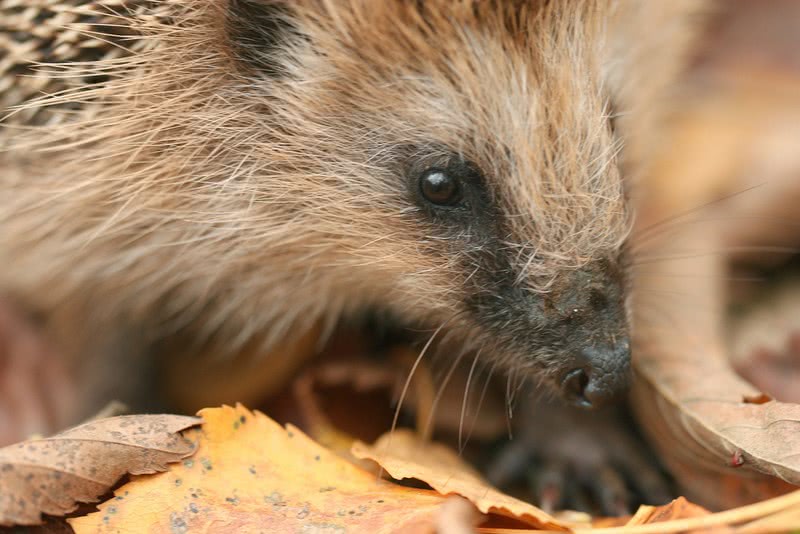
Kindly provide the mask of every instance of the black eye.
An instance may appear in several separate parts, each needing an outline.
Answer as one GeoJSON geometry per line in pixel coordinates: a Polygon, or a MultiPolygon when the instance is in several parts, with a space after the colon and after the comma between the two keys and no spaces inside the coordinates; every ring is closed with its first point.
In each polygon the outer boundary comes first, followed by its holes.
{"type": "Polygon", "coordinates": [[[423,197],[428,201],[434,204],[442,206],[451,206],[457,203],[461,199],[462,193],[460,180],[444,170],[438,169],[431,169],[424,172],[420,178],[420,190],[423,197]]]}

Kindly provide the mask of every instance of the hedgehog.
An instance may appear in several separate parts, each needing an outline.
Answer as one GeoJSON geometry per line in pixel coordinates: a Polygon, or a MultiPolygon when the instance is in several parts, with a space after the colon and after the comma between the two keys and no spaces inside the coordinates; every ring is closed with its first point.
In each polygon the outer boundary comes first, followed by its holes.
{"type": "Polygon", "coordinates": [[[82,407],[110,392],[138,389],[151,378],[143,361],[158,360],[168,349],[225,359],[250,351],[282,358],[272,349],[297,332],[330,332],[338,325],[373,315],[447,339],[575,405],[595,408],[623,395],[630,381],[629,279],[625,244],[633,218],[629,198],[657,135],[658,103],[684,60],[699,3],[620,0],[511,1],[225,0],[159,1],[155,0],[1,0],[0,104],[6,109],[0,143],[5,150],[0,161],[0,296],[38,324],[62,354],[70,373],[95,365],[107,369],[102,381],[82,385],[82,407]]]}

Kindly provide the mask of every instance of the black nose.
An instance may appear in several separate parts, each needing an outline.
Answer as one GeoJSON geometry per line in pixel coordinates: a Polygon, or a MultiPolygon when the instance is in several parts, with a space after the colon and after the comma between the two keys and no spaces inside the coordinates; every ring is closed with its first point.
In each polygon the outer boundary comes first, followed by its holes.
{"type": "Polygon", "coordinates": [[[562,378],[561,387],[564,397],[570,402],[580,407],[593,408],[604,405],[619,399],[627,392],[630,382],[630,348],[627,340],[613,346],[601,348],[594,347],[583,350],[579,359],[584,365],[567,371],[562,378]]]}

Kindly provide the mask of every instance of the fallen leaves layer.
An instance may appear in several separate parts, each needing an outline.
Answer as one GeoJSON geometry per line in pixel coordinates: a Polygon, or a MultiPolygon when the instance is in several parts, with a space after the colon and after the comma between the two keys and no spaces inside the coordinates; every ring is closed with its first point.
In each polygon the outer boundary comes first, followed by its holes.
{"type": "Polygon", "coordinates": [[[92,502],[105,493],[125,474],[146,474],[164,471],[168,463],[178,461],[192,454],[194,448],[191,442],[180,436],[178,432],[198,423],[199,418],[169,415],[138,415],[116,417],[88,422],[52,437],[30,440],[0,449],[0,525],[35,525],[41,523],[41,514],[62,515],[73,511],[79,502],[92,502]]]}
{"type": "MultiPolygon", "coordinates": [[[[681,498],[661,507],[642,507],[625,525],[594,529],[585,521],[572,523],[556,520],[532,506],[497,492],[446,446],[422,441],[406,430],[382,437],[372,447],[357,443],[352,449],[357,456],[376,459],[395,477],[413,477],[434,486],[438,491],[411,488],[382,480],[319,445],[292,426],[284,428],[262,414],[237,406],[202,410],[203,426],[185,431],[183,440],[172,434],[166,445],[147,455],[151,460],[130,471],[149,474],[165,467],[162,455],[177,442],[197,451],[194,456],[166,467],[168,472],[133,477],[94,513],[67,520],[76,532],[146,531],[151,532],[288,532],[307,531],[400,532],[456,534],[471,532],[494,533],[557,532],[625,534],[685,532],[725,532],[728,526],[737,524],[736,533],[784,531],[799,524],[800,492],[734,510],[713,514],[681,498]],[[496,515],[481,515],[479,509],[496,515]]],[[[194,424],[197,419],[159,416],[131,416],[90,423],[69,431],[94,443],[94,434],[115,434],[118,443],[141,442],[124,436],[147,434],[141,420],[163,421],[151,427],[172,427],[182,418],[185,426],[194,424]]],[[[80,471],[90,470],[99,456],[88,458],[79,455],[80,471]]],[[[600,521],[596,526],[614,524],[600,521]]]]}
{"type": "Polygon", "coordinates": [[[341,529],[362,532],[432,531],[434,521],[445,498],[433,491],[406,488],[379,479],[319,445],[291,425],[284,428],[259,412],[251,412],[241,406],[201,410],[204,426],[186,432],[186,437],[197,441],[198,447],[194,457],[171,467],[169,472],[157,477],[137,477],[117,491],[114,498],[99,506],[99,512],[69,520],[76,532],[115,532],[135,525],[137,531],[160,532],[259,532],[268,524],[270,533],[332,530],[341,529]]]}

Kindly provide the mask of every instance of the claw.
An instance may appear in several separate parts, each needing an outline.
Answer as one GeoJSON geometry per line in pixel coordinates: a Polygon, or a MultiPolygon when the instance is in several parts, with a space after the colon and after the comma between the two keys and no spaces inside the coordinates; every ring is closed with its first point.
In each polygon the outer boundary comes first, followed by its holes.
{"type": "Polygon", "coordinates": [[[600,465],[598,469],[597,477],[593,481],[591,490],[596,499],[599,503],[603,514],[607,515],[618,516],[630,514],[629,501],[629,494],[626,483],[622,476],[614,469],[607,465],[600,465]]]}
{"type": "Polygon", "coordinates": [[[530,478],[530,484],[536,496],[538,505],[547,513],[551,513],[559,509],[563,500],[568,478],[567,473],[567,465],[561,462],[552,462],[542,466],[538,473],[533,474],[530,478]]]}

